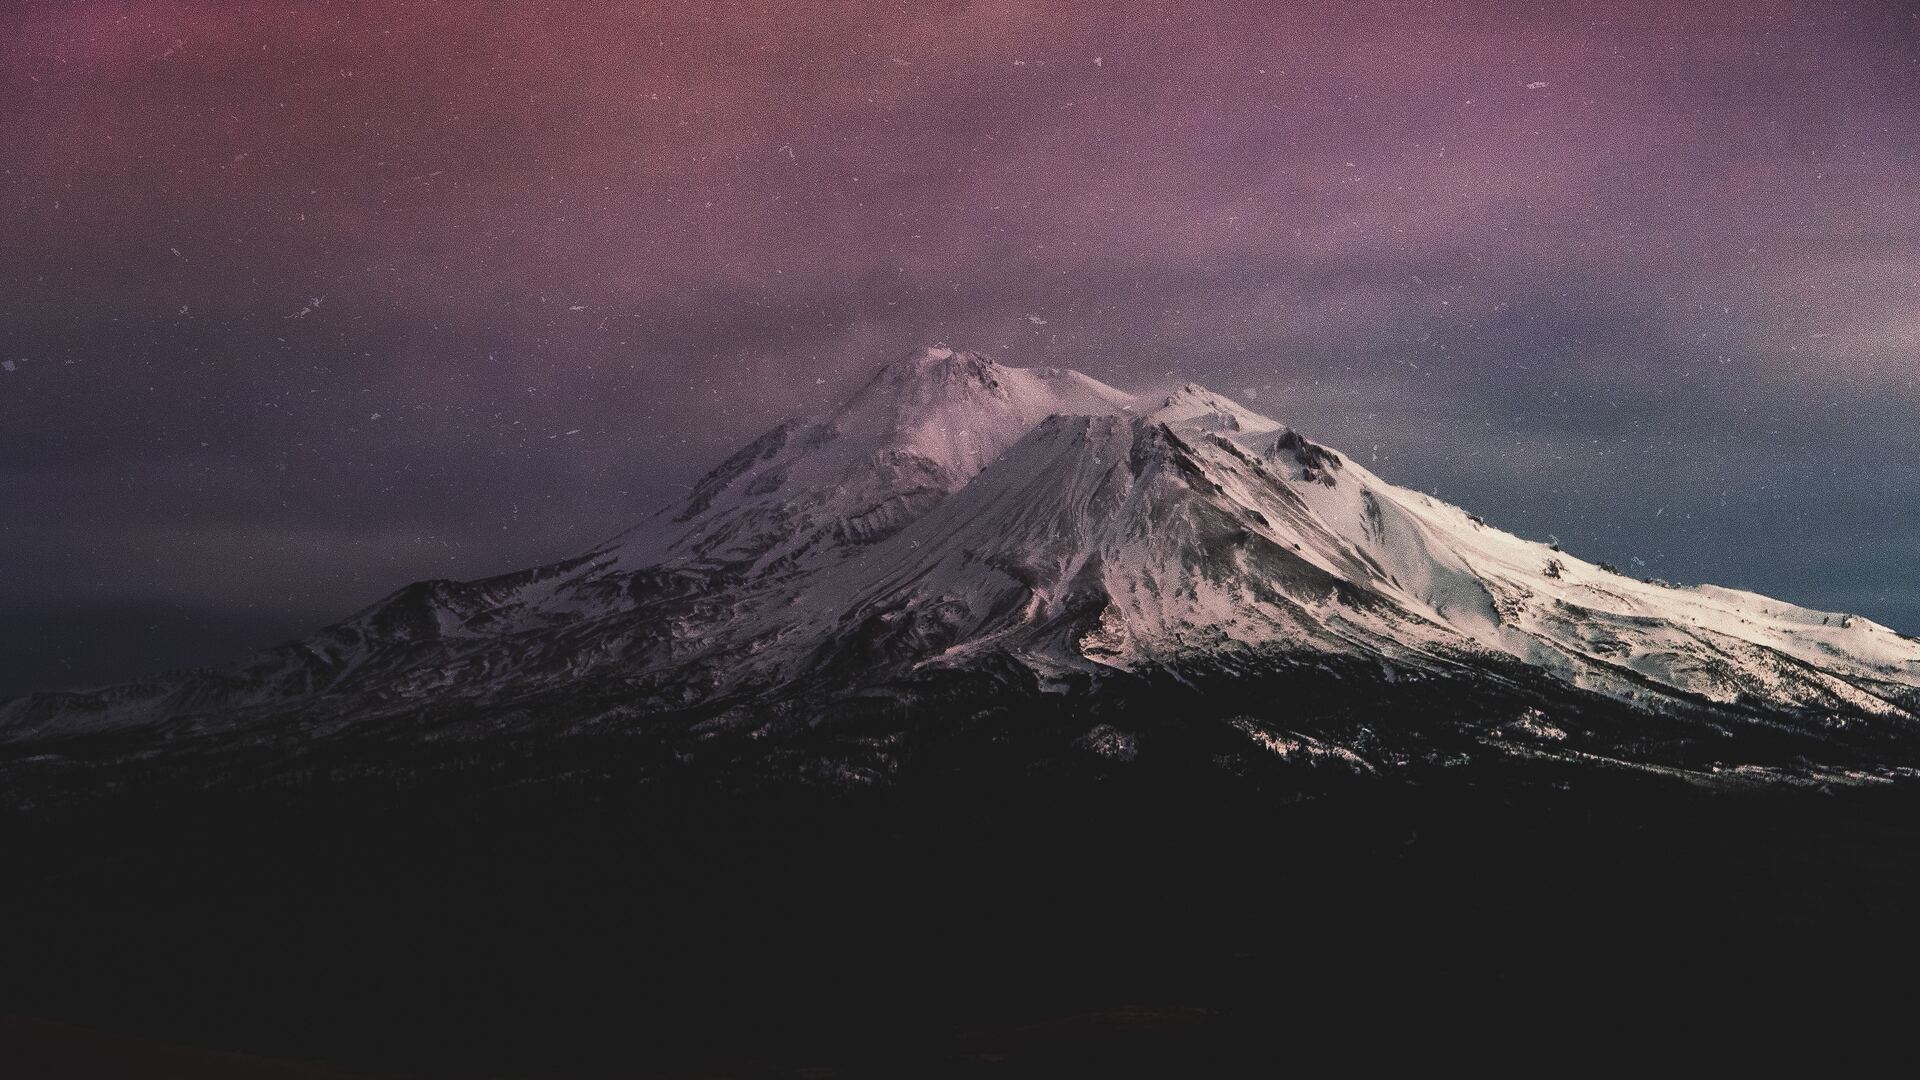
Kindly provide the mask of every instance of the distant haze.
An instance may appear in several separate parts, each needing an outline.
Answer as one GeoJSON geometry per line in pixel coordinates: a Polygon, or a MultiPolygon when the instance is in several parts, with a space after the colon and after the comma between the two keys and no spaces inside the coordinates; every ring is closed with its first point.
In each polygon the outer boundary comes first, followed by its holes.
{"type": "Polygon", "coordinates": [[[928,341],[968,346],[1008,364],[1069,366],[1131,391],[1199,380],[1344,451],[1392,481],[1438,492],[1503,527],[1648,576],[1742,586],[1920,632],[1920,20],[1911,3],[1662,4],[597,3],[476,5],[386,0],[218,4],[81,1],[0,11],[0,695],[229,658],[339,618],[414,578],[479,576],[578,551],[630,525],[780,417],[838,404],[878,365],[928,341]]]}

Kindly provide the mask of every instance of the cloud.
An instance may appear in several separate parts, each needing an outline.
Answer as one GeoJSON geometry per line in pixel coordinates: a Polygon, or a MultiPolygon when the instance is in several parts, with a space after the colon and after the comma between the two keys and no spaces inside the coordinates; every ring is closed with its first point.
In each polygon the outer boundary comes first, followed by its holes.
{"type": "MultiPolygon", "coordinates": [[[[141,0],[9,11],[0,46],[0,304],[0,425],[11,451],[0,466],[0,605],[87,588],[103,602],[271,606],[282,621],[324,620],[420,574],[475,575],[555,556],[613,533],[783,414],[828,407],[877,364],[925,339],[969,343],[1011,362],[1061,364],[1131,387],[1182,376],[1260,392],[1260,406],[1354,452],[1380,444],[1381,470],[1531,532],[1586,533],[1597,557],[1664,549],[1670,577],[1726,576],[1752,554],[1737,542],[1765,524],[1786,551],[1898,523],[1823,472],[1838,469],[1892,508],[1919,502],[1915,374],[1920,158],[1910,12],[1902,5],[1780,3],[1752,13],[1633,4],[1451,6],[957,3],[924,7],[586,3],[472,13],[439,3],[191,5],[141,0]],[[1652,498],[1711,503],[1687,530],[1636,511],[1652,498]]],[[[1754,584],[1813,603],[1889,571],[1891,557],[1862,542],[1811,568],[1780,555],[1754,584]]]]}

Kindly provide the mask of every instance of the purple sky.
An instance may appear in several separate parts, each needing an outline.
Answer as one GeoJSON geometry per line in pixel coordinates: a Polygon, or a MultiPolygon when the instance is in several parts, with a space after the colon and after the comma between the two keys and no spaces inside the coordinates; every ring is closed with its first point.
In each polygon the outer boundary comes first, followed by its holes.
{"type": "Polygon", "coordinates": [[[874,367],[922,341],[964,344],[1018,365],[1063,364],[1133,390],[1191,378],[1240,397],[1404,483],[1438,492],[1503,526],[1648,575],[1742,585],[1920,630],[1920,53],[1912,4],[767,4],[171,3],[8,4],[0,18],[0,381],[0,694],[230,656],[335,619],[414,578],[479,576],[574,552],[621,529],[779,417],[836,403],[874,367]]]}

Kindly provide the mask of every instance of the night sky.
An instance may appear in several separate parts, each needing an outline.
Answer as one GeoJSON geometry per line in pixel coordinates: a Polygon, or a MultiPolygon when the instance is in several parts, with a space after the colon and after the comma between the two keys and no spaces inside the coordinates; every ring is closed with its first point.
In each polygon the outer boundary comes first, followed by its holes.
{"type": "Polygon", "coordinates": [[[1306,4],[948,3],[14,2],[0,5],[0,695],[232,658],[339,618],[414,578],[482,576],[577,552],[628,526],[778,418],[835,404],[875,367],[925,341],[973,347],[1013,365],[1068,365],[1130,390],[1193,379],[1245,400],[1397,481],[1463,504],[1500,526],[1648,576],[1743,586],[1920,630],[1920,18],[1912,3],[1306,4]]]}

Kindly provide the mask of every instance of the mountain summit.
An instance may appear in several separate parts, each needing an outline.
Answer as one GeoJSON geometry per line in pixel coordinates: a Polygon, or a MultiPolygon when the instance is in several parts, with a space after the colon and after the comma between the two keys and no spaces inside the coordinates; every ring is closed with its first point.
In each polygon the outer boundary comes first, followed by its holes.
{"type": "Polygon", "coordinates": [[[664,564],[747,567],[756,574],[816,565],[839,549],[884,538],[955,491],[1048,415],[1059,413],[1110,413],[1130,404],[1130,396],[1076,372],[1005,367],[972,352],[930,346],[883,367],[841,407],[822,417],[787,421],[753,442],[703,478],[688,496],[612,542],[621,564],[634,570],[664,564]]]}
{"type": "MultiPolygon", "coordinates": [[[[1498,530],[1466,511],[1382,480],[1340,453],[1195,383],[1145,402],[1071,370],[1010,368],[971,352],[933,346],[884,366],[837,410],[780,424],[711,471],[687,495],[611,541],[561,563],[479,581],[417,583],[310,639],[277,648],[235,672],[179,675],[90,693],[41,694],[0,705],[0,737],[16,739],[104,729],[349,731],[371,723],[527,728],[612,723],[681,729],[697,740],[808,729],[840,711],[989,698],[1000,707],[1029,695],[1094,717],[1124,710],[1149,687],[1178,687],[1202,712],[1243,710],[1248,700],[1366,701],[1382,696],[1451,702],[1441,720],[1406,705],[1365,729],[1465,731],[1476,752],[1708,775],[1738,745],[1756,768],[1859,778],[1904,756],[1920,722],[1920,643],[1865,620],[1730,590],[1646,582],[1498,530]]],[[[1283,729],[1272,718],[1224,717],[1271,749],[1312,745],[1366,762],[1366,752],[1299,731],[1316,717],[1293,714],[1283,729]]]]}

